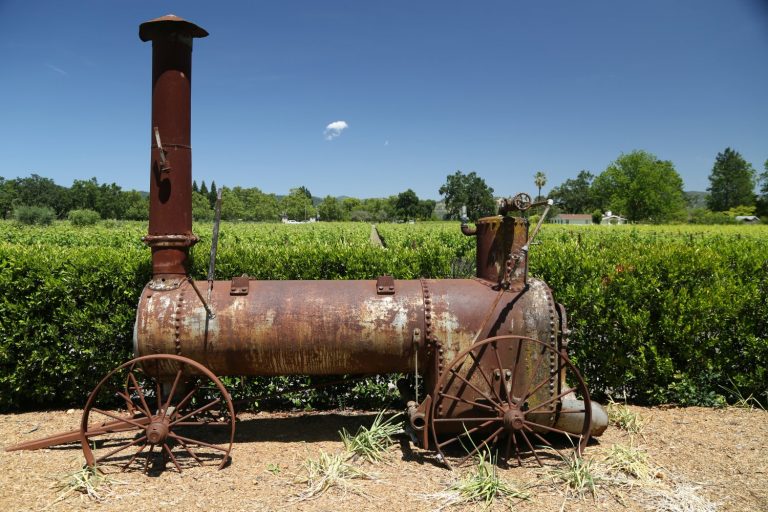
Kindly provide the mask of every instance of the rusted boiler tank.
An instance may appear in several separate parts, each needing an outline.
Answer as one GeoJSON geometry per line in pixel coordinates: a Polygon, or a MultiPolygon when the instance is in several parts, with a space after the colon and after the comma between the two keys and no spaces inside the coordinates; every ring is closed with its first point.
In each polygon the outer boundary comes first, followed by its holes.
{"type": "Polygon", "coordinates": [[[130,445],[137,457],[146,447],[159,449],[181,470],[177,457],[195,455],[191,447],[217,449],[227,458],[234,433],[232,401],[216,376],[337,375],[403,372],[422,382],[412,387],[407,410],[414,441],[437,451],[444,462],[456,447],[465,461],[484,446],[498,446],[502,461],[539,461],[557,446],[581,450],[591,435],[600,435],[608,422],[602,407],[591,402],[584,381],[567,357],[568,333],[566,314],[544,282],[528,276],[529,225],[526,219],[511,214],[531,207],[530,197],[522,193],[501,205],[499,215],[478,220],[474,228],[462,224],[463,234],[477,238],[477,273],[474,279],[395,280],[387,276],[361,281],[258,281],[239,276],[227,281],[192,281],[189,272],[189,249],[198,239],[192,232],[190,118],[192,39],[208,36],[205,30],[172,14],[140,25],[140,39],[152,42],[153,52],[149,234],[144,239],[152,251],[153,278],[144,288],[138,306],[134,335],[135,359],[109,375],[89,398],[79,435],[89,463],[110,459],[114,454],[94,454],[89,439],[137,429],[142,440],[130,445]],[[107,413],[96,404],[110,381],[117,382],[128,413],[107,413]],[[180,430],[216,425],[225,427],[229,438],[210,443],[180,430]],[[187,381],[201,378],[208,383],[201,386],[187,381]]]}

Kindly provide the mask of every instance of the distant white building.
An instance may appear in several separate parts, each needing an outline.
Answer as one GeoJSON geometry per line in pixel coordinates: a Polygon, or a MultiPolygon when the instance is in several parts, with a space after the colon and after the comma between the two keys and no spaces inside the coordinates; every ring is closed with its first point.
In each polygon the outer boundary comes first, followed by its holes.
{"type": "Polygon", "coordinates": [[[750,215],[746,216],[735,216],[735,220],[738,222],[746,224],[757,224],[761,223],[759,217],[753,215],[750,215]]]}
{"type": "Polygon", "coordinates": [[[579,225],[592,225],[592,214],[558,214],[552,218],[552,223],[558,224],[579,225]]]}
{"type": "Polygon", "coordinates": [[[603,214],[600,223],[602,225],[627,224],[627,219],[618,215],[614,215],[611,211],[608,211],[603,214]]]}

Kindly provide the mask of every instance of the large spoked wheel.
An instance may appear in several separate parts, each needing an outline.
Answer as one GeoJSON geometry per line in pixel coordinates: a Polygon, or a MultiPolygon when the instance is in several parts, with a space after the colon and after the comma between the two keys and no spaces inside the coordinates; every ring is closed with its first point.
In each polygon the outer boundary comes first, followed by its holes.
{"type": "Polygon", "coordinates": [[[202,365],[188,358],[170,354],[140,356],[120,366],[103,378],[90,395],[83,413],[80,432],[84,456],[88,465],[116,465],[124,471],[130,468],[145,472],[164,467],[169,459],[178,471],[195,465],[224,467],[229,460],[235,432],[235,415],[230,395],[217,377],[202,365]]]}
{"type": "Polygon", "coordinates": [[[500,462],[522,464],[531,463],[542,465],[549,459],[560,460],[569,451],[582,452],[590,437],[591,407],[588,391],[580,374],[565,354],[542,342],[531,338],[515,336],[499,336],[481,341],[459,353],[439,378],[434,392],[430,423],[434,445],[445,463],[451,467],[447,455],[453,453],[461,466],[483,449],[495,451],[500,462]]]}

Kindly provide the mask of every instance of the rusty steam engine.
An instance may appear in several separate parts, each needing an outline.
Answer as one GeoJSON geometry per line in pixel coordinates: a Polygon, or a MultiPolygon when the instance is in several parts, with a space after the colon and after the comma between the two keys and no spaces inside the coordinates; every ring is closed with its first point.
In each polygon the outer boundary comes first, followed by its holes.
{"type": "Polygon", "coordinates": [[[409,392],[406,422],[416,444],[436,450],[439,460],[460,453],[460,463],[485,447],[497,447],[500,459],[509,463],[540,462],[553,446],[581,451],[591,436],[600,435],[608,423],[604,410],[590,399],[584,381],[567,356],[568,330],[565,310],[543,281],[528,276],[528,248],[541,223],[529,234],[528,220],[511,214],[531,207],[530,197],[522,193],[503,203],[499,215],[480,219],[473,228],[462,223],[463,234],[476,237],[476,278],[395,280],[387,276],[361,281],[266,281],[237,277],[227,281],[213,280],[214,241],[209,279],[197,281],[190,278],[189,250],[198,240],[192,231],[192,190],[190,128],[191,59],[193,40],[209,34],[194,24],[170,14],[140,25],[140,40],[152,42],[152,101],[149,234],[143,240],[151,248],[153,276],[142,292],[137,311],[133,343],[135,358],[107,375],[88,398],[79,431],[12,448],[37,448],[63,442],[81,441],[89,465],[117,459],[126,468],[143,460],[145,471],[155,448],[181,472],[185,460],[203,464],[212,459],[222,467],[229,458],[235,427],[233,404],[218,376],[330,375],[406,373],[418,380],[409,392]],[[119,410],[100,406],[116,396],[123,404],[119,410]]]}

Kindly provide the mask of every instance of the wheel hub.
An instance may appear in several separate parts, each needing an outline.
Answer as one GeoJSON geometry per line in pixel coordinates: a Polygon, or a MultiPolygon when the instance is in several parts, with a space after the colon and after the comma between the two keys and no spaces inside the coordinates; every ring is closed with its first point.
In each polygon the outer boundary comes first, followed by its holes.
{"type": "Polygon", "coordinates": [[[168,430],[169,432],[167,421],[159,421],[155,420],[146,427],[146,432],[147,440],[152,444],[159,444],[164,442],[168,435],[168,430]]]}
{"type": "Polygon", "coordinates": [[[524,421],[525,415],[520,409],[514,408],[507,410],[504,414],[503,419],[503,423],[504,427],[507,431],[522,430],[524,427],[524,421]]]}

